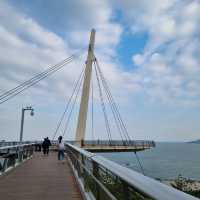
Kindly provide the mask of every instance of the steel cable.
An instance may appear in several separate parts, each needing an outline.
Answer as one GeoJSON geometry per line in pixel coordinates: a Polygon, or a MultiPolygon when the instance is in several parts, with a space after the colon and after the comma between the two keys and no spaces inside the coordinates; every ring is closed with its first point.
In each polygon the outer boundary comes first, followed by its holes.
{"type": "Polygon", "coordinates": [[[103,96],[103,95],[100,82],[98,74],[96,67],[95,65],[95,70],[98,86],[100,99],[101,103],[102,109],[104,116],[106,127],[107,135],[108,133],[109,142],[111,142],[112,138],[111,134],[110,127],[107,115],[104,101],[103,96]]]}
{"type": "Polygon", "coordinates": [[[130,139],[130,137],[124,134],[124,129],[120,120],[120,114],[118,110],[115,102],[109,89],[108,85],[102,72],[97,62],[96,61],[97,68],[99,72],[100,76],[101,77],[104,89],[106,92],[107,97],[109,101],[113,115],[117,126],[122,140],[123,141],[122,133],[124,136],[126,141],[128,142],[130,139]]]}
{"type": "Polygon", "coordinates": [[[68,128],[71,117],[76,103],[77,101],[78,94],[79,94],[82,83],[84,76],[83,74],[82,74],[79,85],[77,89],[77,94],[76,92],[75,98],[73,103],[68,117],[66,121],[65,127],[62,135],[64,138],[64,134],[65,135],[68,128]]]}
{"type": "Polygon", "coordinates": [[[76,89],[78,86],[80,81],[83,74],[84,69],[83,69],[80,74],[76,82],[75,81],[75,85],[71,95],[68,101],[67,102],[65,109],[59,121],[53,136],[52,139],[53,140],[54,140],[57,133],[61,125],[65,115],[68,109],[72,99],[75,93],[76,89]]]}
{"type": "Polygon", "coordinates": [[[68,64],[74,60],[74,59],[79,56],[76,54],[73,55],[67,58],[55,65],[51,67],[50,67],[41,73],[36,74],[35,76],[28,80],[20,84],[14,88],[7,91],[0,95],[0,104],[4,103],[5,102],[19,94],[30,87],[34,85],[45,78],[51,75],[59,70],[64,66],[67,64],[68,64]]]}
{"type": "MultiPolygon", "coordinates": [[[[111,101],[111,106],[112,104],[117,114],[119,121],[121,125],[119,126],[122,126],[124,131],[125,131],[126,135],[128,138],[129,143],[131,144],[131,140],[126,127],[122,119],[116,104],[109,89],[108,85],[102,72],[96,58],[95,57],[95,61],[98,71],[99,69],[100,78],[101,76],[104,87],[105,91],[107,91],[108,95],[107,97],[109,96],[110,101],[109,102],[111,101]]],[[[138,155],[137,154],[136,150],[134,153],[135,153],[136,159],[138,163],[140,168],[143,175],[145,175],[144,169],[138,155]]]]}

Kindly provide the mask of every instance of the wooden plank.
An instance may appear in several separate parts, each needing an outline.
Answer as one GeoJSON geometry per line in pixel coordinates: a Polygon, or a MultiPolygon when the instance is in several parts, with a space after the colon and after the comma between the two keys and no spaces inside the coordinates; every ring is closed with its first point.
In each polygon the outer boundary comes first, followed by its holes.
{"type": "Polygon", "coordinates": [[[4,176],[0,177],[0,199],[7,200],[47,200],[45,199],[52,200],[62,200],[66,199],[73,200],[78,200],[82,199],[80,192],[77,185],[70,167],[66,160],[65,164],[57,162],[57,154],[54,152],[50,152],[49,156],[44,156],[39,153],[34,154],[33,158],[23,164],[4,176]]]}

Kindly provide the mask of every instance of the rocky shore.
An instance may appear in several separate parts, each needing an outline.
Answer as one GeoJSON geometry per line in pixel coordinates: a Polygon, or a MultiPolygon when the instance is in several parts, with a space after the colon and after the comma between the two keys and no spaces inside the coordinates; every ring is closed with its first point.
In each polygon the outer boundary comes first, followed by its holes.
{"type": "Polygon", "coordinates": [[[173,187],[184,192],[192,195],[198,197],[200,197],[200,180],[194,180],[182,177],[180,174],[176,179],[164,180],[161,181],[161,182],[173,187]]]}

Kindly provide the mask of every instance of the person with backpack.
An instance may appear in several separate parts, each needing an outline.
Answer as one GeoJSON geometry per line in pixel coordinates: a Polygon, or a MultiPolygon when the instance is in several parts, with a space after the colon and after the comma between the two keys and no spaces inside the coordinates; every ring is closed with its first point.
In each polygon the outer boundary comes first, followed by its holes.
{"type": "Polygon", "coordinates": [[[46,139],[45,137],[42,144],[43,154],[44,155],[46,155],[46,151],[47,147],[46,143],[46,139]]]}
{"type": "Polygon", "coordinates": [[[46,153],[48,156],[49,152],[49,148],[51,145],[51,143],[48,137],[46,139],[46,153]]]}
{"type": "Polygon", "coordinates": [[[43,154],[48,156],[49,152],[49,146],[51,146],[51,143],[48,137],[46,138],[44,138],[44,140],[42,144],[43,152],[43,154]]]}

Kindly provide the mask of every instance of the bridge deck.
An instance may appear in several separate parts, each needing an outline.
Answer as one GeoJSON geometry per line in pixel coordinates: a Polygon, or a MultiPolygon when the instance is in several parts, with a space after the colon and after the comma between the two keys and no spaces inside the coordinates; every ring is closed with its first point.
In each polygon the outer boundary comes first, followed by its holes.
{"type": "Polygon", "coordinates": [[[1,177],[0,178],[0,199],[7,200],[47,200],[45,199],[52,200],[62,200],[66,199],[73,200],[78,200],[82,199],[79,190],[67,161],[63,164],[57,161],[56,153],[50,152],[50,156],[44,156],[39,153],[34,154],[33,158],[24,163],[23,164],[7,174],[1,177]]]}
{"type": "Polygon", "coordinates": [[[116,146],[108,145],[84,145],[86,146],[81,147],[88,151],[93,152],[130,152],[141,151],[146,150],[152,148],[151,146],[130,146],[114,145],[116,146]]]}

